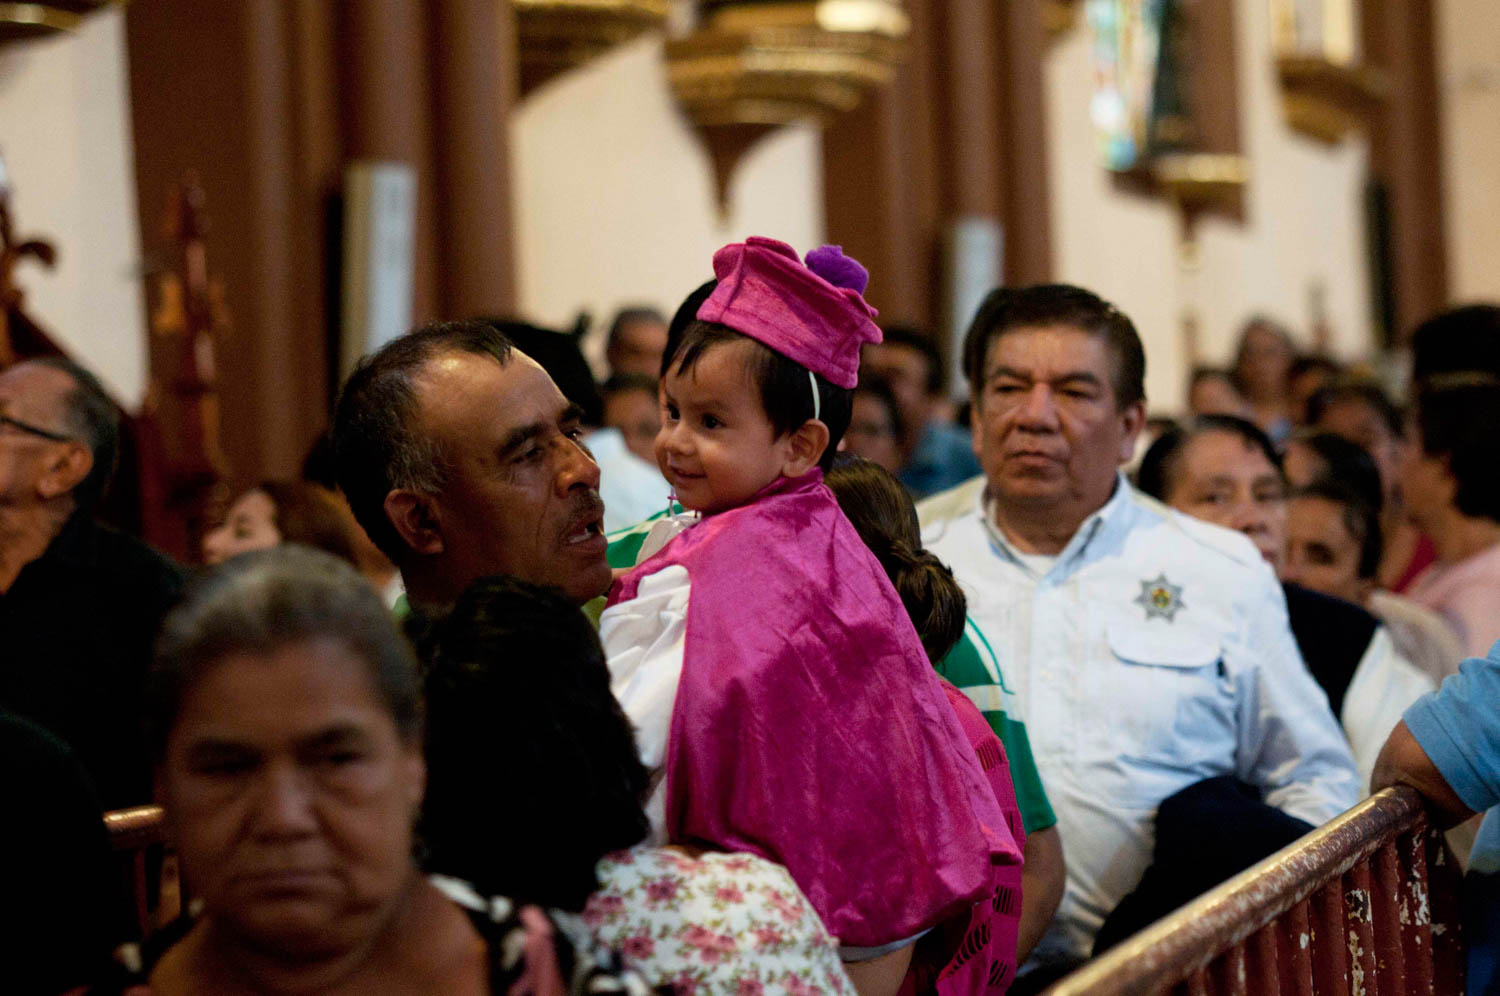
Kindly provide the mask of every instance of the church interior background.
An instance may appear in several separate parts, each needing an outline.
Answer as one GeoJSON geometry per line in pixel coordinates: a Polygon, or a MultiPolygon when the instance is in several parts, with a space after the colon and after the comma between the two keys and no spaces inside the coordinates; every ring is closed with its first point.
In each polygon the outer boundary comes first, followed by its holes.
{"type": "MultiPolygon", "coordinates": [[[[212,388],[184,409],[209,438],[216,473],[236,482],[294,474],[325,424],[337,375],[364,344],[430,318],[511,316],[583,334],[593,350],[615,308],[642,303],[668,312],[707,275],[714,248],[754,233],[803,247],[837,241],[872,270],[871,299],[886,320],[918,324],[948,350],[980,295],[994,284],[1063,281],[1085,285],[1122,306],[1146,339],[1152,413],[1180,412],[1190,367],[1227,361],[1242,323],[1260,313],[1286,324],[1300,344],[1400,377],[1400,342],[1419,319],[1451,303],[1500,299],[1500,22],[1482,0],[386,0],[78,0],[4,7],[42,13],[0,29],[0,149],[4,162],[7,306],[55,345],[96,370],[128,412],[170,416],[172,384],[212,388]]],[[[9,348],[30,348],[13,318],[9,348]]]]}

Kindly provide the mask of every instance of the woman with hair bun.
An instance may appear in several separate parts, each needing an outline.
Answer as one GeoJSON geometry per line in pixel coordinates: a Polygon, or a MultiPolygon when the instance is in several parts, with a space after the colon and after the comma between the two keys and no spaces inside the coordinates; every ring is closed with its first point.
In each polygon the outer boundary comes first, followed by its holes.
{"type": "MultiPolygon", "coordinates": [[[[1063,856],[1053,814],[1040,781],[1026,735],[985,638],[966,617],[966,597],[948,568],[922,547],[917,515],[909,494],[895,477],[871,461],[841,454],[824,479],[841,508],[891,579],[953,706],[983,765],[1025,857],[1019,877],[1020,906],[1010,908],[1005,934],[1016,943],[1015,964],[1020,965],[1044,933],[1061,898],[1064,880],[1063,856]]],[[[923,952],[920,945],[912,963],[917,966],[923,952]]]]}

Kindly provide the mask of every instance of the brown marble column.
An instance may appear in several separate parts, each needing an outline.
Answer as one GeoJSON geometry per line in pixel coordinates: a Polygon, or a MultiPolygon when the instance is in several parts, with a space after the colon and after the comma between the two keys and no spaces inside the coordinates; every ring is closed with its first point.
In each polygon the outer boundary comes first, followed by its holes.
{"type": "Polygon", "coordinates": [[[966,215],[999,219],[1004,232],[1005,278],[1013,283],[1047,280],[1051,268],[1042,62],[1045,45],[1039,0],[1009,0],[1001,5],[981,0],[908,0],[905,6],[913,22],[908,59],[893,84],[832,125],[824,135],[825,202],[829,237],[872,266],[871,294],[884,320],[908,322],[936,330],[941,322],[938,261],[944,225],[966,215]]]}
{"type": "Polygon", "coordinates": [[[514,10],[511,0],[437,0],[433,3],[435,116],[439,222],[442,236],[439,290],[444,314],[453,317],[505,314],[513,309],[515,298],[508,146],[506,120],[517,99],[514,10]]]}
{"type": "Polygon", "coordinates": [[[938,207],[935,130],[930,110],[933,84],[927,59],[932,3],[928,0],[908,0],[905,6],[913,22],[908,61],[899,68],[891,85],[869,95],[862,105],[834,121],[824,134],[824,188],[827,236],[871,271],[870,300],[880,310],[882,323],[930,326],[936,315],[938,207]]]}
{"type": "Polygon", "coordinates": [[[321,219],[305,210],[317,197],[295,165],[304,160],[297,116],[298,56],[291,6],[271,0],[195,5],[168,0],[136,0],[125,8],[136,182],[143,246],[148,260],[166,262],[171,246],[162,226],[169,194],[190,169],[199,176],[206,200],[208,262],[212,278],[221,288],[230,326],[216,350],[222,444],[236,484],[262,477],[296,475],[307,446],[321,429],[327,404],[326,312],[315,276],[323,251],[321,219]]]}
{"type": "Polygon", "coordinates": [[[417,205],[414,250],[413,312],[416,323],[444,317],[439,292],[440,251],[432,121],[433,92],[428,55],[429,16],[426,5],[403,0],[342,0],[338,7],[341,81],[340,88],[346,158],[395,161],[409,164],[416,172],[417,205]]]}
{"type": "Polygon", "coordinates": [[[1047,282],[1052,279],[1051,230],[1051,207],[1049,193],[1044,63],[1047,46],[1042,0],[1008,0],[1000,5],[996,27],[1002,66],[999,102],[999,139],[1002,155],[1002,216],[1005,236],[1004,273],[1006,284],[1023,285],[1047,282]]]}
{"type": "Polygon", "coordinates": [[[934,51],[934,74],[938,87],[937,117],[940,127],[937,144],[940,182],[945,221],[965,216],[999,217],[1001,181],[998,102],[1002,61],[996,48],[995,13],[999,6],[987,0],[950,0],[939,5],[934,51]]]}
{"type": "Polygon", "coordinates": [[[1391,93],[1370,124],[1371,171],[1384,188],[1388,198],[1390,230],[1389,259],[1394,294],[1396,338],[1404,340],[1417,324],[1447,305],[1447,284],[1444,209],[1441,184],[1441,129],[1433,3],[1429,0],[1408,0],[1398,3],[1365,3],[1361,12],[1366,61],[1388,73],[1391,93]]]}
{"type": "Polygon", "coordinates": [[[512,310],[514,290],[506,121],[515,101],[513,20],[508,0],[214,0],[133,0],[125,8],[139,213],[148,258],[167,242],[160,229],[168,192],[190,168],[200,176],[207,200],[209,265],[223,288],[231,326],[218,351],[223,446],[236,482],[297,474],[305,450],[327,423],[332,395],[328,343],[337,322],[340,247],[329,221],[347,161],[357,158],[405,161],[416,170],[418,190],[414,296],[415,320],[512,310]]]}

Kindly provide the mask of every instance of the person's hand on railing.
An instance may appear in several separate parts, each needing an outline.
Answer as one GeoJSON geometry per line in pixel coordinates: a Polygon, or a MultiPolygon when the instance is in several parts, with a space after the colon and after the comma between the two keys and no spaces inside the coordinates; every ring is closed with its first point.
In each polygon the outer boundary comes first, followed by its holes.
{"type": "Polygon", "coordinates": [[[1403,721],[1396,725],[1379,754],[1372,776],[1371,791],[1376,792],[1396,784],[1409,785],[1421,795],[1440,826],[1445,829],[1454,826],[1475,815],[1475,811],[1461,801],[1403,721]]]}

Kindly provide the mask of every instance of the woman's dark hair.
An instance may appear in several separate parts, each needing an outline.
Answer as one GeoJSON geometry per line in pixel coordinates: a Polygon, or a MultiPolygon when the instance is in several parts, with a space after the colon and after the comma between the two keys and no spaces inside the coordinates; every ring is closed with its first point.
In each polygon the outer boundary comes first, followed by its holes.
{"type": "Polygon", "coordinates": [[[1199,436],[1211,432],[1227,432],[1240,438],[1248,448],[1259,450],[1279,473],[1281,468],[1281,460],[1271,440],[1258,426],[1246,419],[1226,414],[1201,415],[1165,432],[1153,442],[1142,459],[1136,475],[1136,486],[1142,492],[1161,501],[1166,501],[1176,480],[1180,462],[1188,444],[1199,436]]]}
{"type": "Polygon", "coordinates": [[[346,513],[332,493],[318,485],[300,481],[263,480],[250,489],[264,492],[273,503],[275,524],[284,543],[295,543],[323,550],[358,566],[358,560],[350,530],[358,527],[351,514],[346,513]]]}
{"type": "Polygon", "coordinates": [[[428,870],[466,879],[482,892],[577,912],[598,887],[594,866],[603,855],[639,843],[650,829],[640,804],[649,778],[638,757],[631,727],[612,694],[601,645],[587,618],[562,593],[499,576],[473,582],[446,613],[416,615],[407,622],[424,666],[429,718],[427,740],[428,779],[421,834],[429,852],[428,870]]]}
{"type": "Polygon", "coordinates": [[[419,741],[422,724],[421,692],[413,655],[376,591],[348,563],[322,551],[287,543],[275,548],[242,554],[202,572],[188,585],[180,602],[167,616],[157,643],[147,688],[146,713],[154,757],[161,758],[184,694],[206,673],[233,653],[269,654],[291,644],[325,638],[338,641],[365,666],[373,688],[387,708],[403,741],[419,741]]]}
{"type": "Polygon", "coordinates": [[[1308,447],[1323,462],[1325,470],[1317,476],[1316,480],[1330,479],[1339,482],[1379,514],[1383,508],[1384,496],[1379,470],[1369,452],[1361,446],[1344,437],[1331,432],[1324,431],[1311,433],[1301,432],[1294,434],[1291,441],[1308,447]]]}
{"type": "Polygon", "coordinates": [[[884,569],[905,606],[930,661],[941,661],[964,634],[967,602],[951,571],[933,555],[922,548],[917,515],[910,495],[895,477],[874,462],[845,453],[838,455],[825,479],[844,513],[884,569]]]}
{"type": "Polygon", "coordinates": [[[1453,504],[1462,515],[1500,521],[1500,462],[1495,459],[1495,427],[1500,424],[1500,380],[1487,375],[1459,373],[1434,377],[1425,382],[1417,395],[1415,420],[1423,453],[1430,457],[1444,457],[1456,483],[1453,504]]]}
{"type": "MultiPolygon", "coordinates": [[[[719,345],[736,342],[749,343],[751,348],[751,376],[759,391],[762,406],[778,438],[793,432],[814,417],[814,405],[806,368],[752,338],[724,325],[695,319],[684,330],[675,344],[669,339],[662,375],[675,368],[679,373],[688,373],[709,349],[719,345]]],[[[838,444],[847,430],[852,411],[853,391],[833,384],[820,375],[814,374],[819,401],[817,418],[829,429],[829,441],[818,464],[826,471],[831,465],[838,444]]]]}
{"type": "Polygon", "coordinates": [[[1360,547],[1358,575],[1361,580],[1373,579],[1377,573],[1383,551],[1383,538],[1377,509],[1372,508],[1356,489],[1336,479],[1323,477],[1294,492],[1291,499],[1307,498],[1322,500],[1337,505],[1340,509],[1344,526],[1360,547]]]}

